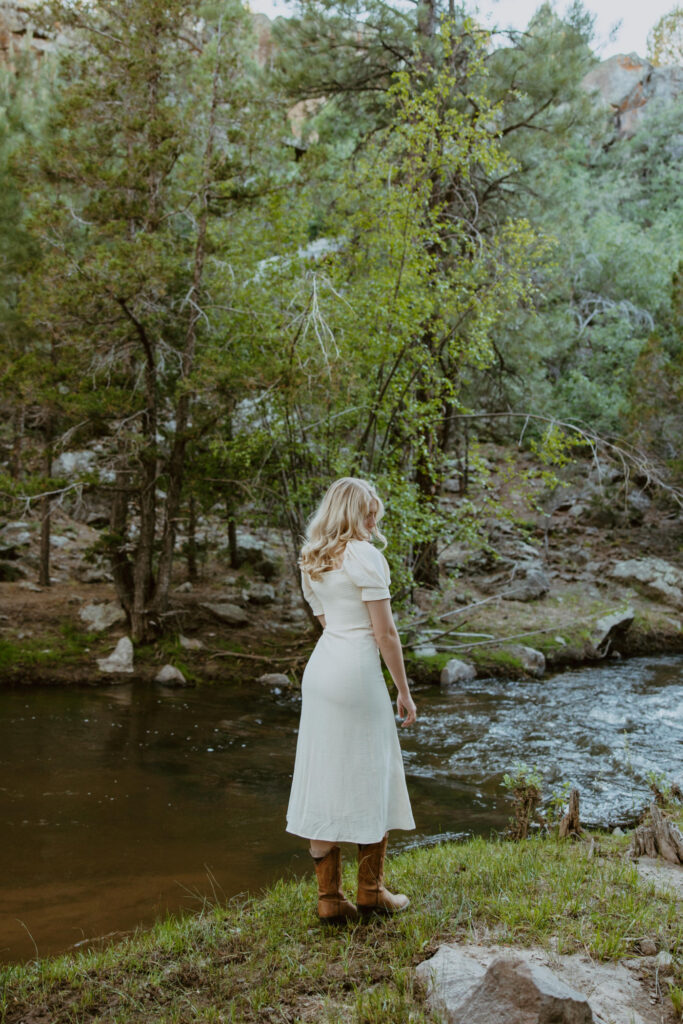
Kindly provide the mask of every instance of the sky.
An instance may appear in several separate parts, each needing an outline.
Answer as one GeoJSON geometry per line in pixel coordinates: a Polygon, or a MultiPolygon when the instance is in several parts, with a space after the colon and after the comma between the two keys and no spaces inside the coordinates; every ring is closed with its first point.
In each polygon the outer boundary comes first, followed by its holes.
{"type": "MultiPolygon", "coordinates": [[[[648,32],[661,16],[673,9],[677,0],[592,0],[584,0],[584,6],[596,16],[596,34],[593,44],[596,54],[604,60],[617,53],[635,53],[644,58],[646,54],[648,32]]],[[[504,27],[524,28],[542,0],[478,0],[479,15],[484,24],[504,27]]],[[[253,11],[265,13],[272,18],[280,14],[286,16],[292,9],[285,0],[248,0],[248,5],[253,11]]],[[[567,8],[568,2],[554,3],[560,14],[567,8]]]]}

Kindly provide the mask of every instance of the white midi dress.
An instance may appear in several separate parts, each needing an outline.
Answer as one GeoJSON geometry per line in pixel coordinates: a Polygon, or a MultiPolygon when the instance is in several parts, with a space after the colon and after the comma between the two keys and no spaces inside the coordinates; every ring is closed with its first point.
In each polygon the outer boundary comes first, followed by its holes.
{"type": "Polygon", "coordinates": [[[325,572],[319,580],[313,580],[305,573],[301,574],[304,594],[316,615],[325,614],[326,626],[306,666],[302,682],[302,709],[287,820],[287,832],[309,839],[366,844],[380,841],[388,830],[415,828],[407,788],[392,702],[381,669],[379,652],[373,635],[369,613],[364,602],[389,598],[389,569],[382,553],[367,541],[354,540],[347,543],[341,569],[325,572]]]}

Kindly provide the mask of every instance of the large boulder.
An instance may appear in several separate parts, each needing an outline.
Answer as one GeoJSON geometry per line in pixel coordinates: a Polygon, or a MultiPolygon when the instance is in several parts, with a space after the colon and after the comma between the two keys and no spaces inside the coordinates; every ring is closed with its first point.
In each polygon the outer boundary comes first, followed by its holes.
{"type": "Polygon", "coordinates": [[[550,589],[550,579],[541,564],[537,562],[523,562],[516,565],[513,572],[513,577],[510,583],[504,590],[504,598],[525,602],[536,600],[544,596],[550,589]]]}
{"type": "Polygon", "coordinates": [[[631,559],[616,562],[608,572],[613,579],[626,583],[630,583],[643,590],[646,595],[683,610],[683,571],[660,558],[649,557],[641,559],[631,559]]]}
{"type": "Polygon", "coordinates": [[[253,604],[262,605],[272,604],[275,600],[276,595],[274,587],[268,583],[252,583],[251,586],[243,591],[243,596],[245,600],[253,604]]]}
{"type": "Polygon", "coordinates": [[[168,687],[173,688],[187,687],[193,685],[188,683],[183,674],[178,668],[170,664],[165,664],[159,671],[155,677],[155,682],[168,687]]]}
{"type": "Polygon", "coordinates": [[[112,674],[129,674],[134,671],[133,662],[134,654],[133,645],[129,637],[125,636],[120,639],[111,655],[106,658],[96,660],[98,667],[101,672],[112,674]]]}
{"type": "Polygon", "coordinates": [[[474,987],[458,1009],[458,1017],[465,1024],[536,1024],[593,1024],[594,1018],[587,998],[561,980],[543,965],[528,963],[523,959],[502,956],[492,961],[480,982],[474,987]]]}
{"type": "Polygon", "coordinates": [[[543,653],[530,647],[523,645],[514,644],[505,646],[505,651],[518,661],[524,672],[532,677],[539,678],[544,675],[546,667],[546,660],[543,653]]]}
{"type": "Polygon", "coordinates": [[[21,521],[14,521],[6,524],[0,532],[2,543],[11,549],[15,549],[19,547],[26,547],[30,545],[32,539],[31,528],[31,524],[21,521]]]}
{"type": "Polygon", "coordinates": [[[244,609],[235,604],[227,602],[215,603],[207,602],[200,605],[200,606],[222,622],[228,625],[235,626],[239,626],[246,625],[249,621],[249,615],[244,609]]]}
{"type": "Polygon", "coordinates": [[[627,1021],[631,1024],[646,1024],[654,1020],[649,993],[641,984],[636,974],[620,963],[601,964],[586,956],[554,954],[539,948],[518,949],[505,955],[518,964],[521,960],[528,970],[527,975],[521,967],[497,969],[487,976],[487,969],[501,960],[502,948],[472,944],[441,945],[434,957],[418,965],[415,975],[426,989],[428,1006],[449,1024],[472,1024],[476,1021],[492,1024],[537,1024],[541,1021],[627,1021]]]}
{"type": "Polygon", "coordinates": [[[447,689],[456,686],[460,683],[472,680],[476,677],[476,671],[475,666],[455,658],[449,660],[442,670],[440,676],[440,684],[442,688],[447,689]]]}
{"type": "Polygon", "coordinates": [[[617,54],[602,62],[585,75],[582,84],[586,90],[595,94],[604,105],[613,111],[616,130],[621,137],[630,137],[636,132],[644,120],[657,108],[673,103],[683,91],[683,68],[676,66],[656,67],[636,54],[617,54]]]}
{"type": "Polygon", "coordinates": [[[593,632],[593,646],[599,651],[606,649],[608,643],[620,640],[630,628],[634,620],[635,614],[633,608],[629,607],[623,610],[614,612],[600,618],[595,624],[593,632]]]}
{"type": "Polygon", "coordinates": [[[90,603],[80,608],[79,613],[79,618],[92,632],[103,632],[116,624],[126,622],[126,614],[117,602],[110,601],[98,603],[90,603]]]}

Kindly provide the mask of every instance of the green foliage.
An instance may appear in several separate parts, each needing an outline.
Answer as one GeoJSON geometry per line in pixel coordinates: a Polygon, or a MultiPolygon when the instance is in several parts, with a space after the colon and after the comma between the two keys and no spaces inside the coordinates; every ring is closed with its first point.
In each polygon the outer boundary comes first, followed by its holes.
{"type": "Polygon", "coordinates": [[[654,65],[661,66],[680,65],[683,61],[683,7],[677,3],[670,11],[660,17],[648,34],[647,45],[647,57],[654,65]]]}
{"type": "Polygon", "coordinates": [[[0,215],[13,227],[0,238],[0,353],[4,502],[85,486],[107,497],[113,513],[106,549],[137,640],[163,620],[177,524],[188,514],[219,508],[233,524],[242,513],[288,532],[293,560],[308,516],[332,478],[350,473],[370,477],[386,497],[394,584],[405,595],[415,578],[435,583],[437,544],[476,535],[482,517],[500,513],[486,496],[475,503],[466,493],[468,468],[475,472],[477,444],[469,413],[534,411],[526,435],[548,488],[581,443],[568,429],[538,427],[543,420],[584,420],[600,431],[623,431],[676,472],[680,458],[680,282],[675,261],[683,214],[675,138],[676,104],[647,119],[633,139],[618,140],[580,83],[592,63],[592,17],[577,3],[562,18],[544,3],[523,32],[494,37],[458,10],[420,5],[416,16],[376,0],[302,3],[296,16],[276,23],[274,69],[256,69],[250,19],[241,4],[114,0],[105,11],[85,2],[54,1],[48,11],[78,43],[36,69],[29,61],[0,76],[0,215]],[[87,446],[96,453],[95,466],[75,481],[56,476],[52,463],[60,451],[87,446]],[[455,462],[464,490],[455,511],[442,508],[438,491],[455,462]],[[285,111],[296,100],[306,100],[288,126],[301,137],[282,136],[285,111]]]}
{"type": "Polygon", "coordinates": [[[537,768],[520,761],[514,764],[513,774],[505,773],[501,784],[508,791],[513,802],[514,816],[511,820],[508,832],[511,839],[517,840],[526,839],[532,824],[539,821],[538,810],[542,797],[542,791],[543,779],[537,768]]]}

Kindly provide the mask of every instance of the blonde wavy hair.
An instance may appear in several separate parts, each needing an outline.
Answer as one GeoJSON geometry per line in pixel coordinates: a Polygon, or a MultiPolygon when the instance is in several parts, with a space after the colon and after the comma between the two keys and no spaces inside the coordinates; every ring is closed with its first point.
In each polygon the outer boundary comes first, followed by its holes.
{"type": "Polygon", "coordinates": [[[353,539],[370,540],[374,535],[380,542],[382,547],[386,546],[386,539],[376,525],[372,531],[367,529],[365,522],[370,513],[373,502],[377,505],[376,522],[384,516],[384,506],[372,484],[359,478],[345,477],[337,480],[330,486],[308,524],[305,542],[301,551],[299,566],[313,579],[319,579],[324,573],[339,567],[347,542],[353,539]]]}

